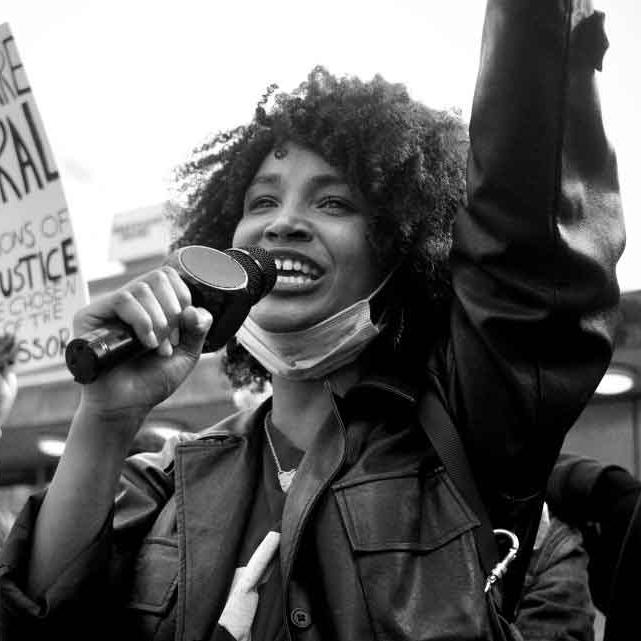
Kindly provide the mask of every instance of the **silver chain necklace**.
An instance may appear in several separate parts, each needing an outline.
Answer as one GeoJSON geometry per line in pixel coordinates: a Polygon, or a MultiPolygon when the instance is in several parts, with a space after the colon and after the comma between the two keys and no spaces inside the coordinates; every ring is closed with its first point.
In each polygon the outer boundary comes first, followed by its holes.
{"type": "Polygon", "coordinates": [[[264,422],[264,428],[267,439],[277,470],[277,474],[279,483],[283,492],[287,493],[290,487],[296,472],[296,467],[289,470],[283,470],[281,466],[278,458],[269,432],[268,425],[269,420],[267,415],[264,422]]]}

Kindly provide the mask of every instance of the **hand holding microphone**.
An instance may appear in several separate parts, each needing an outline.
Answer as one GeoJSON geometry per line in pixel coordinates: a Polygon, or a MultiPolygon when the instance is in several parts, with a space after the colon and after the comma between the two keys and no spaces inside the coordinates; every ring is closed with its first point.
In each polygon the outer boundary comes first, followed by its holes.
{"type": "Polygon", "coordinates": [[[114,294],[85,308],[77,317],[76,329],[81,335],[71,341],[66,350],[66,363],[76,381],[84,384],[93,382],[119,364],[134,360],[146,352],[157,348],[160,355],[171,355],[173,344],[178,344],[177,337],[179,317],[189,305],[206,309],[214,318],[205,340],[205,352],[221,348],[237,330],[245,319],[251,307],[271,290],[276,280],[276,266],[270,254],[259,247],[232,248],[223,252],[205,246],[188,246],[177,250],[168,257],[163,267],[128,285],[114,294]]]}

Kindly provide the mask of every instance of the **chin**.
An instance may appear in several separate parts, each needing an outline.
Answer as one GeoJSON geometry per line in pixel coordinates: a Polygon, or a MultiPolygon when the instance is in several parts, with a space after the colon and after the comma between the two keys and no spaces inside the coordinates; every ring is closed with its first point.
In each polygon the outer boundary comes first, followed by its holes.
{"type": "Polygon", "coordinates": [[[324,318],[324,315],[320,313],[312,313],[308,306],[302,310],[300,305],[289,305],[280,302],[272,304],[272,301],[264,301],[266,304],[262,301],[252,309],[251,316],[252,320],[258,324],[261,328],[267,331],[283,333],[284,332],[297,331],[309,328],[324,318]]]}

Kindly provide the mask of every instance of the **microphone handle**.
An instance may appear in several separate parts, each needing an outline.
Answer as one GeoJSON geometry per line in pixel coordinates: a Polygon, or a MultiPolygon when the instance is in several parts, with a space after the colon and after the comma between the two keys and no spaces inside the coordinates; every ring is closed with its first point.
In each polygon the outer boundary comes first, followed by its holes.
{"type": "MultiPolygon", "coordinates": [[[[130,327],[120,321],[111,321],[70,341],[65,350],[66,363],[76,382],[83,384],[92,383],[103,373],[118,365],[149,351],[148,347],[139,341],[130,327]]],[[[196,306],[204,307],[214,316],[214,321],[205,341],[204,352],[219,350],[236,332],[249,312],[252,300],[245,290],[223,292],[212,289],[205,291],[199,290],[187,283],[192,295],[192,303],[196,306]]],[[[158,335],[159,342],[166,337],[158,335]]]]}
{"type": "Polygon", "coordinates": [[[94,382],[100,374],[112,368],[119,363],[126,361],[141,355],[150,349],[138,340],[131,328],[122,323],[112,322],[72,340],[66,347],[65,356],[67,367],[73,375],[76,382],[83,384],[94,382]]]}

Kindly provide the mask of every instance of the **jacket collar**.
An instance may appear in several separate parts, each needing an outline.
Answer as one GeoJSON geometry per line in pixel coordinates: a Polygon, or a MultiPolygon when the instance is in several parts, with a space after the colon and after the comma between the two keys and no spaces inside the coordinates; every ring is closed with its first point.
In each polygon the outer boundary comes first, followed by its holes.
{"type": "Polygon", "coordinates": [[[380,392],[391,395],[398,400],[408,403],[412,405],[416,404],[418,396],[418,385],[411,381],[405,380],[401,377],[390,375],[373,373],[364,377],[355,385],[351,388],[346,396],[348,398],[366,391],[380,392]]]}
{"type": "Polygon", "coordinates": [[[408,366],[403,357],[384,345],[374,345],[364,356],[363,377],[347,392],[346,399],[360,394],[365,391],[388,394],[398,400],[412,405],[416,404],[422,385],[419,377],[414,369],[408,366]]]}

